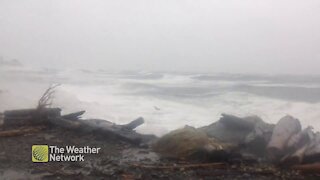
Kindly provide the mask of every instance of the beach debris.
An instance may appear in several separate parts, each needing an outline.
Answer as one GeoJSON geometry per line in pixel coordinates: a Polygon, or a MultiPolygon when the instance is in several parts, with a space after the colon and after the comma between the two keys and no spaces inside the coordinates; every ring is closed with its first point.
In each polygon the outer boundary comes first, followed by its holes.
{"type": "Polygon", "coordinates": [[[320,162],[320,133],[318,132],[311,134],[313,135],[308,144],[307,143],[307,148],[305,152],[304,151],[303,163],[311,163],[320,162]]]}
{"type": "MultiPolygon", "coordinates": [[[[291,153],[287,153],[280,161],[281,164],[284,165],[289,165],[289,166],[291,165],[298,164],[302,163],[305,153],[306,149],[307,151],[308,146],[302,146],[302,147],[295,151],[296,152],[291,153]]],[[[274,160],[273,158],[272,160],[274,160]]]]}
{"type": "Polygon", "coordinates": [[[308,127],[296,134],[290,137],[290,138],[287,144],[287,149],[288,147],[289,151],[293,151],[298,149],[306,144],[314,138],[313,128],[310,126],[308,127]]]}
{"type": "Polygon", "coordinates": [[[185,126],[184,128],[175,130],[165,135],[159,139],[152,145],[152,149],[163,157],[167,158],[184,159],[210,160],[215,161],[227,160],[230,156],[229,153],[231,152],[232,146],[226,143],[222,143],[217,140],[213,138],[209,138],[204,132],[190,126],[185,126]]]}
{"type": "Polygon", "coordinates": [[[124,125],[119,125],[106,120],[90,119],[84,120],[77,117],[85,112],[82,111],[66,115],[60,115],[61,109],[57,108],[45,108],[40,111],[37,109],[13,110],[4,112],[4,118],[3,129],[14,129],[18,128],[22,126],[28,126],[45,125],[50,127],[52,126],[56,126],[80,132],[88,133],[92,133],[104,135],[113,136],[132,143],[134,144],[145,143],[151,140],[156,138],[156,136],[150,135],[143,135],[138,133],[133,130],[139,126],[144,123],[144,119],[140,117],[124,125]]]}
{"type": "Polygon", "coordinates": [[[4,114],[4,120],[3,124],[4,128],[9,127],[19,127],[27,125],[36,125],[43,124],[47,122],[49,118],[53,118],[60,117],[61,115],[61,109],[59,108],[51,108],[53,97],[55,90],[61,84],[57,84],[55,85],[50,85],[50,86],[39,99],[37,107],[34,109],[25,109],[15,110],[5,111],[4,114]]]}
{"type": "MultiPolygon", "coordinates": [[[[58,165],[55,169],[51,167],[45,167],[48,177],[62,176],[66,178],[83,177],[91,175],[114,177],[120,174],[126,179],[139,178],[151,179],[155,175],[144,176],[145,172],[153,172],[159,177],[165,178],[164,174],[168,172],[199,173],[207,169],[206,173],[210,173],[208,177],[222,177],[231,173],[238,174],[245,178],[252,178],[256,175],[271,176],[283,177],[280,171],[266,167],[266,170],[258,166],[264,161],[255,161],[253,166],[243,166],[250,155],[256,160],[260,158],[268,158],[264,155],[268,152],[272,161],[304,173],[320,173],[320,133],[314,133],[311,126],[301,130],[300,121],[290,116],[283,117],[276,125],[265,123],[259,116],[238,117],[233,115],[223,114],[220,120],[207,126],[199,128],[188,126],[170,132],[159,139],[153,135],[144,135],[138,133],[134,130],[144,123],[144,119],[140,117],[126,124],[118,124],[102,119],[84,119],[80,118],[86,111],[80,111],[64,115],[61,114],[61,109],[51,107],[54,88],[50,88],[42,97],[35,109],[25,109],[5,111],[3,115],[4,123],[0,130],[0,137],[3,142],[7,142],[7,137],[31,135],[40,132],[44,133],[33,137],[50,143],[64,142],[66,137],[61,134],[72,135],[70,142],[77,144],[86,143],[91,140],[110,149],[110,156],[100,156],[98,161],[87,160],[91,163],[83,164],[78,163],[62,168],[58,165]],[[143,153],[145,158],[140,158],[131,153],[136,159],[131,158],[123,159],[124,156],[114,159],[114,149],[122,148],[132,150],[133,147],[137,149],[137,153],[143,153]],[[152,148],[148,149],[141,146],[152,144],[152,148]],[[133,169],[137,170],[138,175],[128,171],[133,169]],[[158,157],[156,162],[149,158],[154,156],[158,157]],[[55,138],[45,138],[51,136],[55,132],[55,138]],[[119,143],[111,149],[113,143],[119,143]],[[228,163],[235,162],[239,159],[241,163],[228,163]],[[132,143],[118,142],[118,140],[132,143]],[[179,159],[179,161],[172,161],[172,159],[179,159]],[[48,132],[42,131],[48,128],[48,132]],[[55,140],[50,142],[49,139],[55,140]]],[[[5,159],[11,150],[7,150],[0,153],[0,158],[5,159]]],[[[32,138],[27,147],[34,143],[32,138]]],[[[129,151],[123,151],[127,156],[129,151]]],[[[26,141],[29,137],[19,141],[26,141]]]]}
{"type": "Polygon", "coordinates": [[[268,152],[270,160],[281,165],[286,166],[292,166],[303,163],[307,164],[320,162],[320,132],[313,132],[313,127],[307,127],[301,131],[300,120],[296,119],[291,116],[286,116],[280,119],[275,128],[270,141],[268,145],[268,152]]]}
{"type": "Polygon", "coordinates": [[[62,118],[70,120],[76,120],[81,119],[81,116],[87,111],[81,111],[73,113],[72,113],[65,115],[62,116],[62,118]]]}
{"type": "Polygon", "coordinates": [[[4,111],[4,115],[3,126],[5,128],[11,128],[24,126],[29,125],[37,125],[45,123],[49,118],[53,118],[60,117],[61,115],[61,109],[59,108],[45,108],[40,110],[38,109],[24,109],[14,110],[4,111]]]}
{"type": "Polygon", "coordinates": [[[53,96],[55,92],[55,89],[62,84],[52,84],[52,86],[51,84],[47,90],[46,88],[46,90],[39,100],[38,103],[37,109],[39,110],[44,109],[50,107],[51,107],[53,100],[53,96]]]}
{"type": "Polygon", "coordinates": [[[310,149],[311,144],[310,144],[313,140],[315,135],[314,134],[312,130],[314,128],[310,127],[308,127],[296,134],[291,137],[286,145],[286,154],[281,160],[281,164],[297,164],[302,163],[303,159],[304,159],[305,153],[307,149],[310,149]]]}
{"type": "Polygon", "coordinates": [[[80,132],[88,133],[92,133],[104,135],[113,136],[132,143],[135,144],[146,143],[156,138],[156,136],[152,135],[143,135],[136,132],[133,130],[144,123],[144,119],[140,117],[124,125],[119,125],[106,120],[98,119],[80,119],[77,117],[85,112],[83,111],[61,116],[59,108],[45,108],[40,111],[37,109],[15,110],[11,111],[5,111],[4,116],[4,120],[3,129],[12,129],[17,128],[23,126],[28,126],[45,125],[50,127],[52,126],[56,126],[80,132]]]}
{"type": "Polygon", "coordinates": [[[141,117],[137,118],[136,120],[134,120],[127,124],[123,125],[122,124],[122,128],[130,130],[133,130],[144,123],[144,119],[141,117]]]}
{"type": "Polygon", "coordinates": [[[221,142],[230,143],[238,147],[238,151],[243,154],[250,154],[259,157],[264,157],[266,154],[266,147],[271,137],[273,131],[274,125],[272,124],[265,123],[262,119],[257,116],[249,116],[241,118],[233,115],[223,114],[220,120],[207,126],[199,128],[199,130],[203,131],[210,137],[220,140],[221,142]]]}
{"type": "Polygon", "coordinates": [[[267,148],[269,157],[273,160],[276,161],[280,160],[288,151],[288,147],[287,145],[290,139],[301,131],[301,125],[299,120],[287,115],[279,120],[279,121],[276,125],[272,134],[272,136],[267,148]]]}
{"type": "Polygon", "coordinates": [[[236,116],[226,114],[222,114],[220,120],[208,126],[202,127],[197,129],[189,126],[171,132],[158,139],[153,146],[153,150],[162,156],[168,158],[205,160],[208,161],[224,161],[233,160],[238,158],[243,161],[250,161],[255,162],[260,159],[269,160],[280,165],[292,166],[298,164],[320,162],[320,133],[314,133],[312,126],[301,130],[301,125],[299,120],[293,117],[288,115],[280,119],[276,125],[265,123],[262,119],[257,116],[250,116],[241,118],[236,116]]]}
{"type": "Polygon", "coordinates": [[[320,162],[320,132],[315,133],[312,127],[308,127],[302,130],[300,120],[288,115],[280,119],[276,125],[267,123],[257,116],[238,117],[233,115],[225,114],[217,121],[207,126],[196,128],[189,126],[172,131],[159,139],[154,135],[146,135],[138,133],[134,130],[145,122],[143,118],[139,117],[129,123],[120,125],[103,119],[82,119],[81,117],[86,111],[80,111],[64,115],[61,115],[61,108],[51,108],[52,102],[53,94],[57,85],[49,87],[41,97],[35,109],[27,109],[11,110],[3,112],[3,122],[0,132],[0,137],[4,137],[24,135],[41,131],[45,128],[50,128],[57,127],[74,131],[75,132],[98,135],[100,137],[111,137],[128,142],[132,144],[147,147],[152,146],[152,150],[158,154],[163,158],[184,159],[193,160],[204,162],[214,162],[221,161],[226,162],[236,159],[257,161],[261,159],[268,160],[278,164],[291,166],[304,163],[315,163],[320,162]]]}
{"type": "Polygon", "coordinates": [[[90,119],[84,120],[80,118],[86,111],[81,111],[64,115],[61,115],[61,108],[51,108],[53,95],[55,91],[55,88],[59,86],[59,84],[50,86],[41,97],[38,102],[38,106],[34,109],[30,109],[10,110],[4,112],[4,120],[2,130],[13,130],[11,134],[15,134],[15,129],[19,130],[19,127],[31,126],[32,127],[41,125],[50,127],[55,126],[64,128],[78,132],[99,134],[103,136],[110,136],[118,138],[122,140],[130,142],[137,145],[146,145],[150,141],[157,137],[153,135],[143,135],[136,132],[133,130],[144,123],[144,119],[140,117],[124,125],[119,125],[106,120],[96,119],[90,119]]]}

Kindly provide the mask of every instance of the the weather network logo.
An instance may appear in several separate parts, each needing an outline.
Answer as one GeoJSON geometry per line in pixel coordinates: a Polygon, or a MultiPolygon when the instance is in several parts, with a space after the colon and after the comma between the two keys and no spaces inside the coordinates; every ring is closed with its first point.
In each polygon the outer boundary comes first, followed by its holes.
{"type": "Polygon", "coordinates": [[[48,145],[33,145],[32,148],[32,162],[48,162],[49,158],[49,149],[48,145]]]}

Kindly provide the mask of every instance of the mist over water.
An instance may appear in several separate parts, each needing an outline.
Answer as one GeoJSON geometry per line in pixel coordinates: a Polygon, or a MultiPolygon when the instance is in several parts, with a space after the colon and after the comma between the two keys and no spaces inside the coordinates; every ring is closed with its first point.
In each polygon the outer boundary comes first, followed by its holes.
{"type": "Polygon", "coordinates": [[[140,116],[145,117],[146,123],[136,130],[142,133],[154,133],[160,136],[171,130],[188,125],[198,127],[210,124],[218,120],[222,113],[229,113],[241,116],[252,115],[258,115],[266,121],[275,123],[283,116],[289,114],[294,116],[301,120],[304,127],[310,125],[319,130],[320,126],[318,119],[320,119],[320,76],[265,75],[239,74],[216,74],[194,73],[143,72],[139,71],[123,72],[110,72],[102,70],[68,69],[53,70],[19,66],[1,66],[0,68],[0,111],[21,108],[31,108],[37,106],[37,101],[50,83],[58,83],[63,84],[56,90],[53,106],[62,108],[64,113],[82,110],[86,110],[85,118],[101,118],[117,123],[126,123],[140,116]]]}
{"type": "Polygon", "coordinates": [[[85,118],[100,118],[119,123],[126,123],[140,116],[146,118],[146,123],[138,128],[138,132],[162,134],[186,124],[198,127],[209,124],[219,119],[221,113],[229,113],[241,116],[256,114],[266,121],[276,123],[283,115],[290,114],[300,119],[304,126],[311,125],[319,130],[320,77],[319,73],[320,61],[320,3],[316,0],[301,1],[295,0],[270,0],[266,1],[248,0],[214,1],[210,0],[166,1],[141,0],[137,1],[119,0],[115,1],[87,0],[72,1],[32,0],[26,1],[0,0],[0,110],[35,107],[40,96],[51,83],[63,84],[57,89],[53,105],[62,108],[65,113],[81,110],[86,110],[85,118]],[[231,72],[227,73],[202,73],[204,72],[231,72]]]}

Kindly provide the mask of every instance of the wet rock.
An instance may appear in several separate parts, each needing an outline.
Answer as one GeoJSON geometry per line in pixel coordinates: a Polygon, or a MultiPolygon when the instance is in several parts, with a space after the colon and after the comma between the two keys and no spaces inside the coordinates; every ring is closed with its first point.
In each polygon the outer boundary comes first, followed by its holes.
{"type": "Polygon", "coordinates": [[[214,138],[209,138],[204,132],[197,129],[189,126],[185,126],[184,128],[173,131],[166,135],[161,138],[155,142],[152,147],[154,151],[158,153],[163,157],[167,158],[186,159],[208,160],[215,161],[224,160],[229,157],[230,150],[232,149],[232,146],[226,143],[222,143],[214,138]]]}
{"type": "Polygon", "coordinates": [[[257,116],[250,116],[241,118],[232,115],[222,114],[220,120],[208,126],[203,127],[198,129],[204,132],[210,137],[215,138],[222,142],[230,143],[234,145],[239,147],[239,152],[244,153],[251,153],[258,156],[265,156],[266,152],[266,146],[270,139],[274,126],[274,125],[266,123],[260,118],[257,116]]]}

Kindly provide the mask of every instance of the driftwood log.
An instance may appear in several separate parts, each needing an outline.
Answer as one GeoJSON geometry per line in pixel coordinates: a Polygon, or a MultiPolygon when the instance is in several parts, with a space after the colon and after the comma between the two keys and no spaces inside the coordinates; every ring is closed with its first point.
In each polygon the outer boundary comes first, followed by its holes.
{"type": "Polygon", "coordinates": [[[122,124],[122,128],[129,129],[127,130],[132,130],[136,128],[144,123],[144,119],[141,117],[137,118],[136,120],[134,120],[127,124],[123,125],[122,124]]]}
{"type": "Polygon", "coordinates": [[[81,124],[79,121],[71,121],[73,120],[64,119],[61,117],[57,117],[55,118],[48,118],[48,122],[51,126],[52,125],[68,129],[70,129],[70,130],[79,128],[81,124]]]}
{"type": "Polygon", "coordinates": [[[286,116],[281,119],[280,120],[275,127],[270,141],[267,147],[268,154],[271,159],[272,160],[277,161],[287,154],[287,144],[290,138],[301,131],[301,125],[298,119],[293,118],[292,116],[286,116]]]}
{"type": "Polygon", "coordinates": [[[144,122],[143,118],[139,118],[125,125],[118,125],[109,121],[97,119],[79,120],[71,120],[60,117],[61,118],[49,118],[49,120],[50,124],[61,127],[78,132],[87,133],[91,133],[100,135],[105,136],[112,136],[137,145],[145,143],[157,137],[150,135],[143,135],[138,133],[132,130],[142,124],[144,122]]]}
{"type": "Polygon", "coordinates": [[[305,153],[308,148],[309,145],[307,144],[303,146],[292,154],[289,154],[285,156],[285,157],[281,159],[281,164],[284,165],[291,165],[289,166],[302,163],[304,158],[305,153]]]}
{"type": "Polygon", "coordinates": [[[286,165],[292,165],[299,164],[303,162],[305,156],[305,152],[312,147],[313,141],[315,140],[313,130],[312,132],[312,127],[307,127],[302,131],[292,136],[289,140],[286,146],[287,151],[287,155],[282,158],[281,160],[281,164],[286,165]]]}
{"type": "Polygon", "coordinates": [[[62,116],[62,118],[70,120],[77,120],[81,118],[81,116],[86,112],[84,111],[80,111],[78,112],[72,113],[65,115],[62,116]]]}
{"type": "Polygon", "coordinates": [[[60,116],[61,109],[59,108],[46,108],[41,111],[37,109],[29,109],[13,110],[5,111],[4,114],[5,118],[25,117],[28,116],[35,116],[40,114],[44,114],[48,116],[60,116]]]}
{"type": "Polygon", "coordinates": [[[291,137],[290,138],[287,144],[287,148],[292,151],[294,151],[309,143],[313,137],[314,136],[313,134],[312,127],[307,127],[302,131],[296,134],[291,137]]]}
{"type": "Polygon", "coordinates": [[[61,115],[61,109],[59,108],[45,108],[43,109],[27,109],[15,110],[5,111],[4,114],[4,119],[3,126],[6,127],[19,127],[27,125],[37,125],[46,123],[47,119],[49,118],[53,118],[60,117],[61,115]]]}
{"type": "Polygon", "coordinates": [[[144,123],[144,119],[141,117],[127,124],[123,125],[118,125],[108,121],[104,120],[95,119],[87,120],[79,120],[80,116],[84,114],[86,111],[81,111],[61,116],[61,109],[57,108],[38,108],[36,109],[29,109],[6,111],[4,113],[4,121],[3,125],[5,130],[11,129],[13,134],[16,134],[15,130],[20,128],[18,127],[44,125],[49,126],[56,126],[79,132],[88,133],[92,133],[99,134],[103,136],[113,136],[126,141],[136,144],[144,143],[156,137],[152,135],[142,135],[132,130],[144,123]]]}
{"type": "Polygon", "coordinates": [[[314,136],[311,141],[309,145],[307,150],[305,151],[304,156],[304,163],[310,163],[319,162],[320,160],[320,133],[318,132],[314,134],[314,136]]]}

